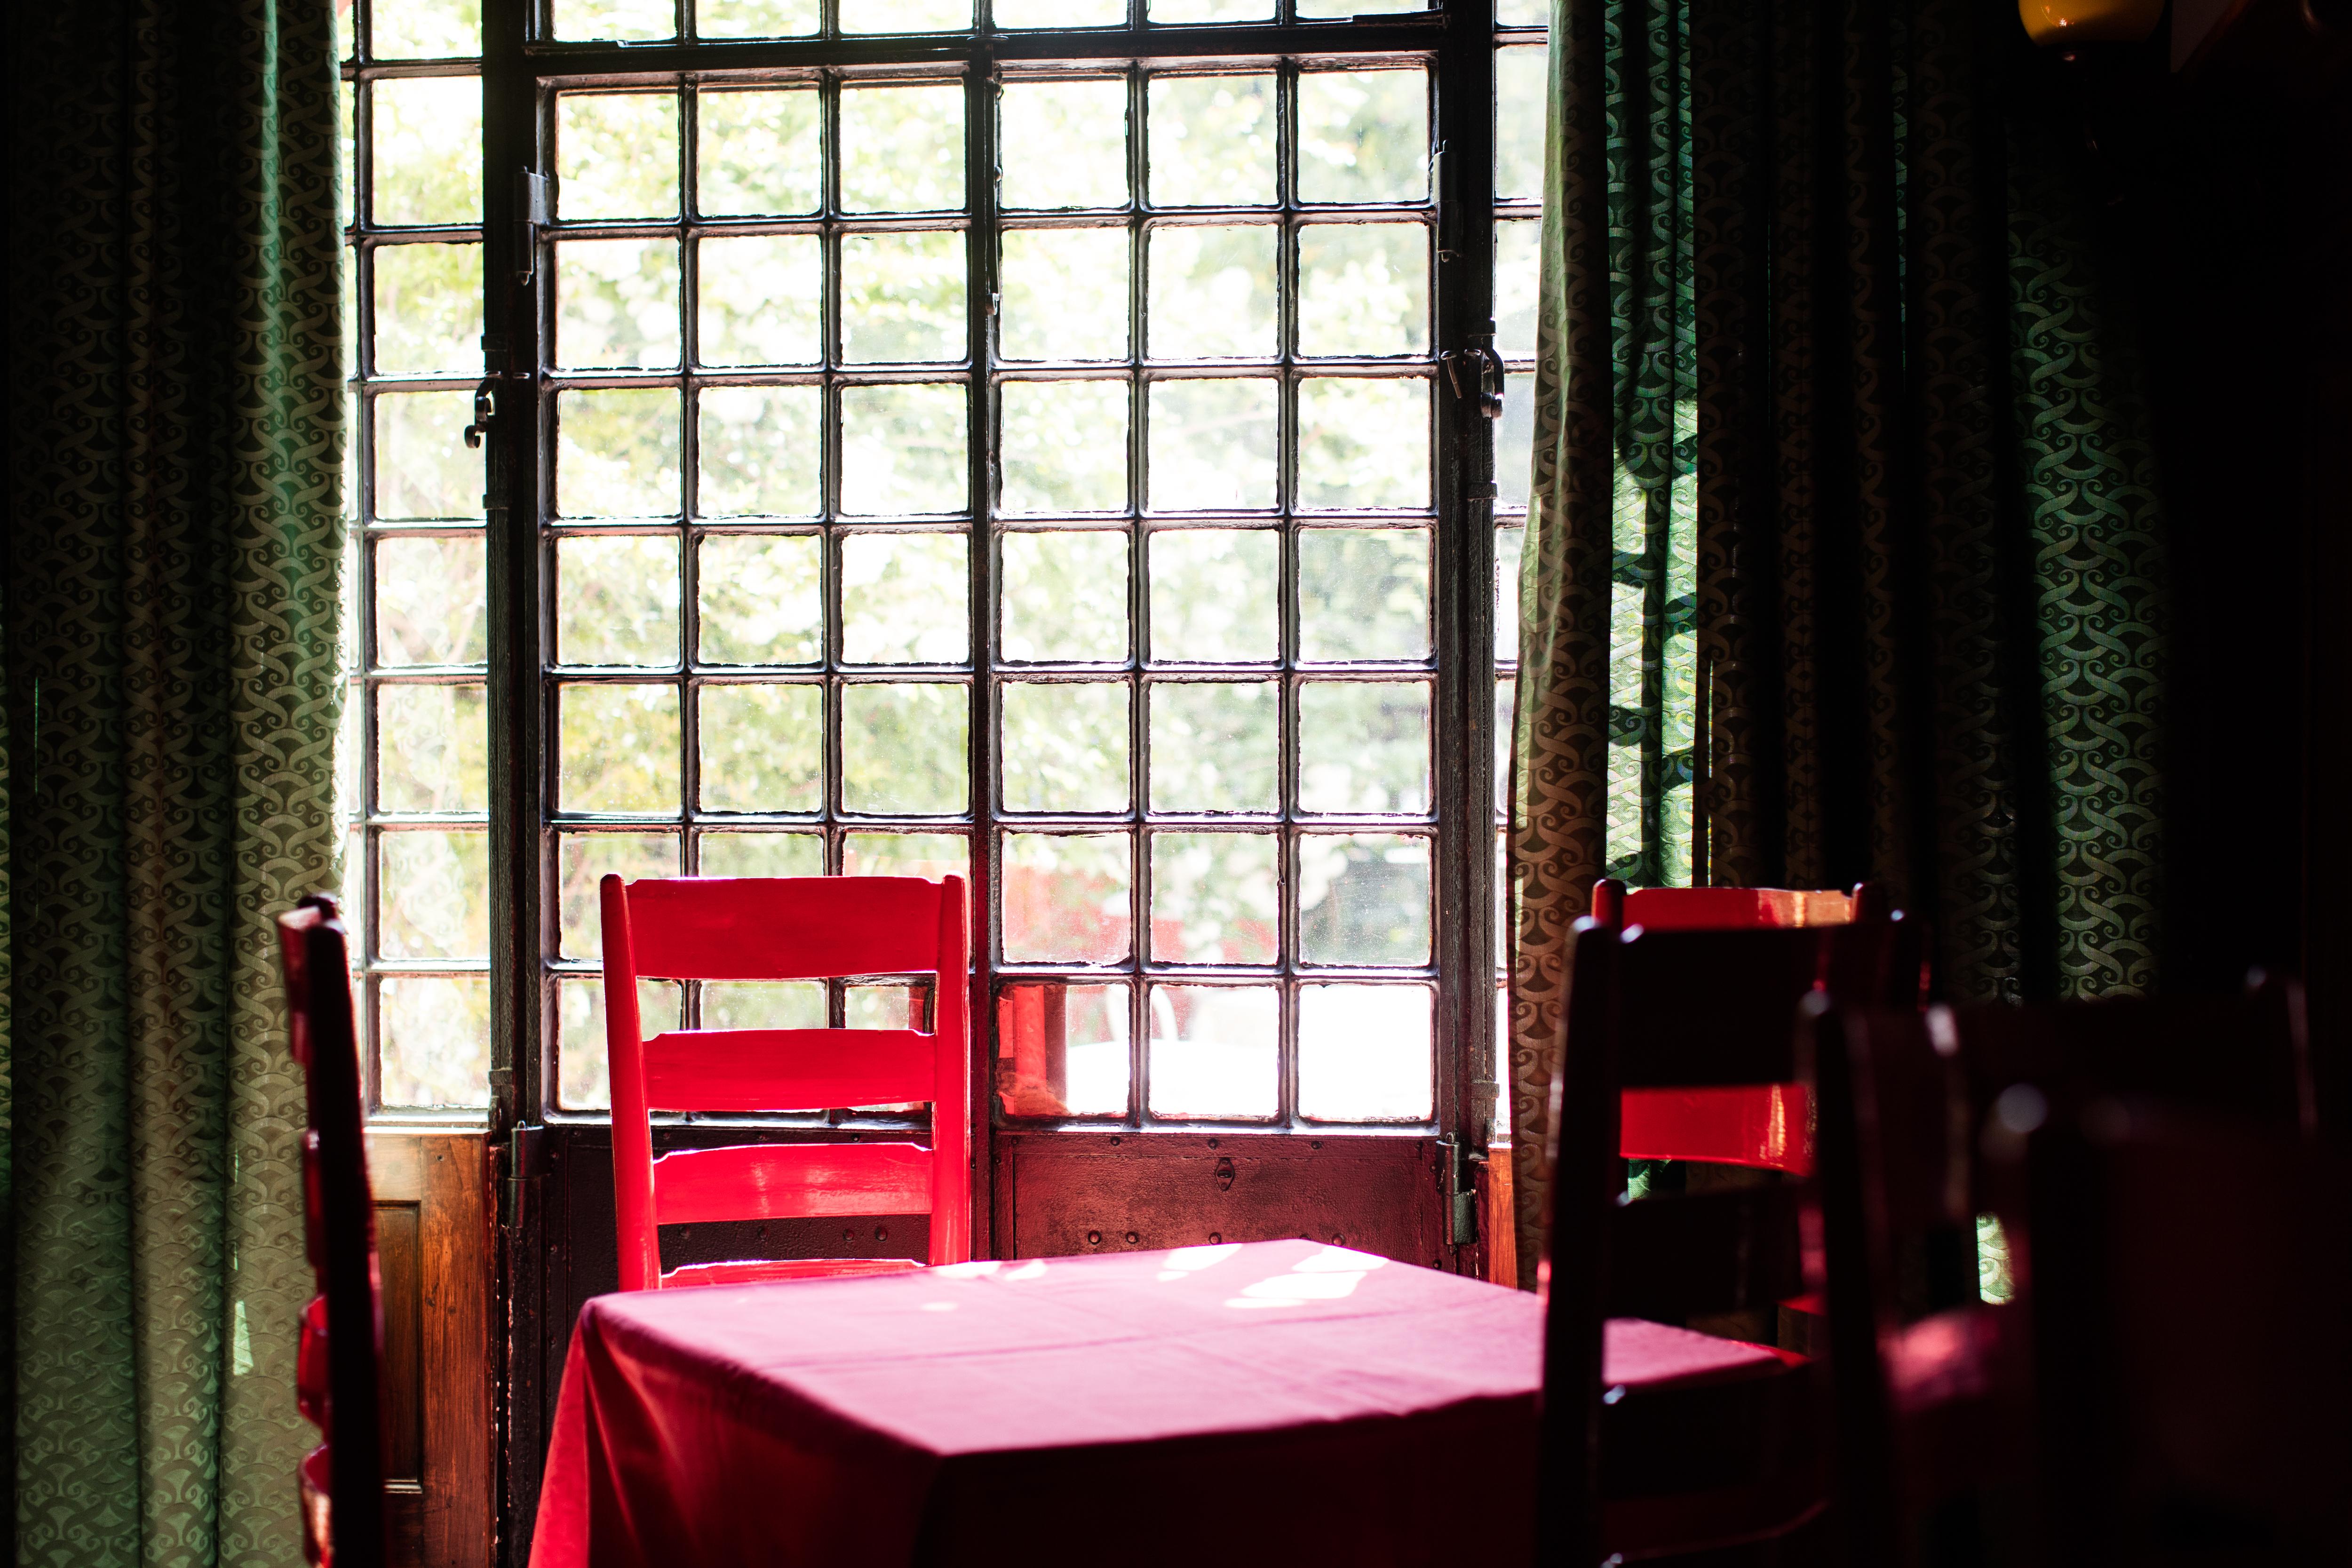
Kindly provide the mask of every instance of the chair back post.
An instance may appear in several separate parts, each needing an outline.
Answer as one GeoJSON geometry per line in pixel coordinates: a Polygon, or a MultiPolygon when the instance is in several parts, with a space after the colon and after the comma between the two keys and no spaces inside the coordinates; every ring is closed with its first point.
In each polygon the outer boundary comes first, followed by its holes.
{"type": "Polygon", "coordinates": [[[635,957],[625,883],[620,876],[607,873],[600,881],[604,1004],[607,1037],[620,1288],[625,1291],[654,1289],[659,1284],[660,1268],[653,1193],[651,1125],[635,957]]]}
{"type": "Polygon", "coordinates": [[[935,1082],[940,1088],[932,1103],[932,1200],[928,1260],[934,1265],[968,1261],[971,1257],[971,1094],[948,1092],[968,1079],[972,1048],[965,1026],[971,981],[966,883],[961,878],[948,875],[940,883],[932,1024],[935,1036],[935,1082]]]}
{"type": "Polygon", "coordinates": [[[1622,929],[1624,923],[1627,886],[1621,879],[1604,878],[1594,882],[1591,893],[1590,916],[1597,924],[1613,930],[1622,929]]]}
{"type": "Polygon", "coordinates": [[[302,1142],[309,1252],[325,1302],[328,1389],[321,1424],[329,1468],[329,1507],[321,1545],[337,1568],[381,1568],[386,1561],[380,1374],[383,1327],[378,1291],[373,1201],[366,1164],[363,1110],[345,933],[334,898],[314,893],[279,919],[280,952],[293,1053],[304,1068],[307,1127],[302,1142]]]}
{"type": "Polygon", "coordinates": [[[1836,1500],[1834,1526],[1852,1564],[1898,1564],[1906,1562],[1895,1499],[1900,1483],[1894,1455],[1894,1426],[1880,1351],[1883,1307],[1893,1291],[1883,1191],[1872,1179],[1878,1142],[1867,1019],[1821,992],[1801,1004],[1799,1073],[1812,1088],[1817,1116],[1813,1200],[1820,1225],[1820,1248],[1808,1262],[1822,1277],[1807,1281],[1825,1300],[1833,1405],[1832,1467],[1836,1500]]]}
{"type": "Polygon", "coordinates": [[[1555,1173],[1547,1279],[1546,1399],[1541,1415],[1538,1491],[1538,1562],[1582,1564],[1597,1563],[1601,1540],[1601,1417],[1603,1391],[1603,1321],[1607,1301],[1612,1211],[1622,1116],[1615,973],[1622,933],[1590,916],[1577,922],[1571,941],[1570,994],[1564,1014],[1549,1116],[1549,1160],[1555,1173]]]}

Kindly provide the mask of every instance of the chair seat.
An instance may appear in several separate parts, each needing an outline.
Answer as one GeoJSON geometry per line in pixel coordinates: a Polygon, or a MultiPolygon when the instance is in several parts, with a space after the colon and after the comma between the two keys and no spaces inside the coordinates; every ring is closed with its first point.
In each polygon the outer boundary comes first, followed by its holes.
{"type": "Polygon", "coordinates": [[[1822,1488],[1805,1373],[1812,1363],[1802,1354],[1637,1319],[1612,1318],[1604,1328],[1604,1398],[1601,1446],[1603,1548],[1631,1561],[1733,1544],[1783,1533],[1820,1510],[1822,1488]]]}
{"type": "Polygon", "coordinates": [[[924,1267],[916,1260],[902,1258],[822,1258],[814,1259],[754,1259],[686,1266],[661,1274],[658,1288],[667,1289],[709,1285],[738,1285],[804,1279],[895,1273],[924,1267]]]}

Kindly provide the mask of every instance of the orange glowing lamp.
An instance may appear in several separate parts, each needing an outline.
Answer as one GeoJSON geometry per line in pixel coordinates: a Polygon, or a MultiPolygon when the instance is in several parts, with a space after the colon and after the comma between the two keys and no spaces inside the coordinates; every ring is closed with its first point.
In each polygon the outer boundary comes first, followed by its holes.
{"type": "Polygon", "coordinates": [[[2020,0],[2020,16],[2032,40],[2038,45],[2065,47],[2091,43],[2136,43],[2147,38],[2163,16],[2164,0],[2020,0]]]}

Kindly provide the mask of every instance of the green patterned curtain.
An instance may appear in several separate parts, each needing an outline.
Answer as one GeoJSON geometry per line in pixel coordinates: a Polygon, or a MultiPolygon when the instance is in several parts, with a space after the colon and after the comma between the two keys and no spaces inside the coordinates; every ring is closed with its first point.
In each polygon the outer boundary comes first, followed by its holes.
{"type": "Polygon", "coordinates": [[[20,12],[11,30],[10,516],[5,566],[7,1030],[0,1056],[10,1088],[14,1561],[41,1567],[299,1563],[293,1466],[310,1440],[292,1405],[298,1314],[310,1291],[296,1149],[304,1100],[287,1046],[268,918],[331,878],[342,455],[331,7],[327,0],[86,0],[20,12]]]}
{"type": "Polygon", "coordinates": [[[2103,276],[2099,195],[2064,94],[2053,91],[2011,7],[1983,0],[1555,0],[1532,510],[1522,561],[1522,656],[1514,738],[1512,1098],[1519,1255],[1531,1285],[1549,1195],[1543,1146],[1569,931],[1604,870],[1640,881],[1823,887],[1875,877],[1932,922],[1942,989],[1956,1000],[2142,991],[2154,982],[2159,860],[2165,574],[2148,416],[2129,326],[2103,276]]]}

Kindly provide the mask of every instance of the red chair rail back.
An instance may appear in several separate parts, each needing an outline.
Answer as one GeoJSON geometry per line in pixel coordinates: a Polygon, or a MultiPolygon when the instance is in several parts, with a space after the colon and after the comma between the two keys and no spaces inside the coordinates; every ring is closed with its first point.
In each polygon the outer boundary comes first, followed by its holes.
{"type": "Polygon", "coordinates": [[[1629,889],[1621,879],[1604,878],[1594,885],[1591,917],[1602,925],[1622,927],[1640,926],[1648,930],[1721,930],[1837,925],[1886,915],[1889,906],[1885,888],[1875,883],[1857,884],[1851,891],[1703,886],[1629,889]]]}
{"type": "Polygon", "coordinates": [[[320,1290],[301,1319],[297,1397],[302,1413],[321,1428],[323,1442],[300,1463],[298,1478],[308,1560],[325,1568],[378,1568],[386,1561],[380,1387],[382,1330],[372,1194],[366,1166],[363,1114],[345,933],[333,898],[312,894],[277,921],[293,1055],[305,1070],[308,1125],[301,1142],[307,1247],[320,1290]]]}
{"type": "Polygon", "coordinates": [[[657,1238],[662,1224],[923,1212],[930,1215],[929,1262],[957,1262],[970,1258],[970,1046],[966,991],[969,966],[964,883],[960,878],[662,879],[630,882],[607,875],[601,888],[621,1284],[626,1289],[900,1266],[877,1260],[709,1265],[663,1273],[657,1238]],[[636,980],[816,980],[911,973],[932,977],[930,1029],[696,1029],[642,1035],[636,980]],[[652,1153],[653,1111],[787,1112],[917,1101],[932,1103],[931,1142],[762,1144],[652,1153]]]}

